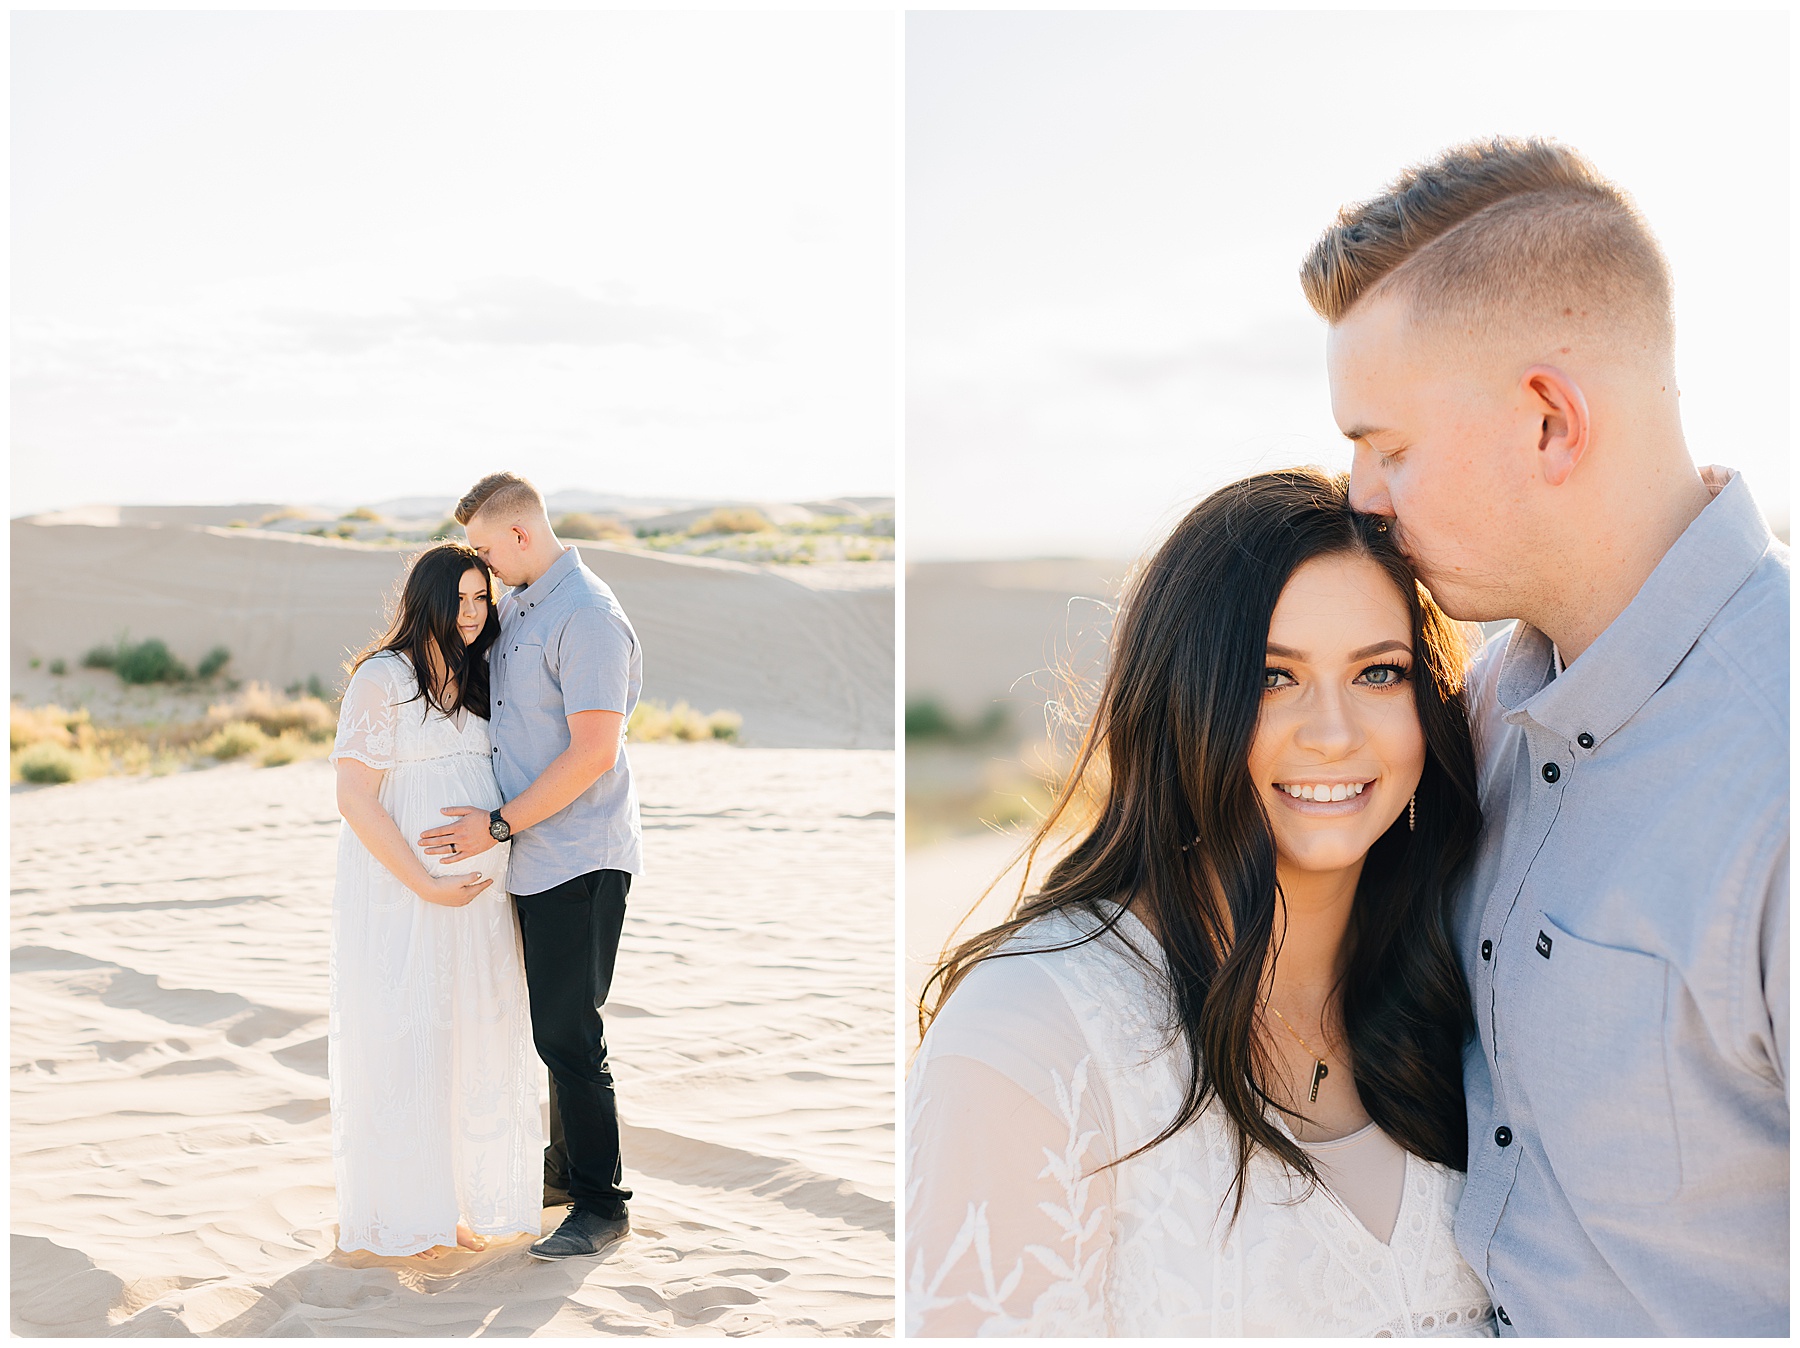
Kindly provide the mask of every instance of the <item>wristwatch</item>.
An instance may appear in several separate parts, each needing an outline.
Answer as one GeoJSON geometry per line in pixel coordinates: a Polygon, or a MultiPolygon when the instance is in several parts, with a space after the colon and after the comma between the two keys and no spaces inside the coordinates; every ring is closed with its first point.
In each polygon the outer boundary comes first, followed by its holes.
{"type": "Polygon", "coordinates": [[[512,835],[512,828],[502,816],[500,807],[490,811],[489,833],[497,842],[507,842],[512,835]]]}

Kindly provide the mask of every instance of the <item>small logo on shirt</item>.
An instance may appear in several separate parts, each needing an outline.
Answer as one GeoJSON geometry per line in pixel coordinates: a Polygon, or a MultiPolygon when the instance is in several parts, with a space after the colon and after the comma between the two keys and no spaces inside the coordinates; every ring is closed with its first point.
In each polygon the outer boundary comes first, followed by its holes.
{"type": "Polygon", "coordinates": [[[1537,936],[1536,947],[1536,952],[1546,959],[1550,958],[1552,947],[1552,939],[1541,929],[1537,936]]]}

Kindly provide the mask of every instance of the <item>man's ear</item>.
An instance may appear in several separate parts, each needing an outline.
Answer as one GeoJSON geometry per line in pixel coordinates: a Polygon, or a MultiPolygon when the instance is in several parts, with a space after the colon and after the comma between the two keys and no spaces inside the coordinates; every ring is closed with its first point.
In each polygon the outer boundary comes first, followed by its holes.
{"type": "Polygon", "coordinates": [[[1528,369],[1521,378],[1523,392],[1540,413],[1541,427],[1538,442],[1539,468],[1546,485],[1559,486],[1566,482],[1588,449],[1591,431],[1587,404],[1581,388],[1563,371],[1553,366],[1537,365],[1528,369]]]}

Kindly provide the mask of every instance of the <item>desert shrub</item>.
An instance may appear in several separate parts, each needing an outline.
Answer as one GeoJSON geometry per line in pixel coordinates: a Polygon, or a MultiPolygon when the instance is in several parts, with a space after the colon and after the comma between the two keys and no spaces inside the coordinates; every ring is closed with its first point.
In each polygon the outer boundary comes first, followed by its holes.
{"type": "Polygon", "coordinates": [[[233,721],[227,723],[199,745],[201,752],[221,760],[227,760],[264,749],[266,738],[260,728],[248,721],[233,721]]]}
{"type": "Polygon", "coordinates": [[[32,708],[14,704],[10,710],[10,747],[14,752],[36,743],[45,742],[69,748],[84,747],[93,740],[93,731],[87,709],[67,710],[54,704],[32,708]]]}
{"type": "Polygon", "coordinates": [[[954,737],[956,727],[948,712],[935,700],[926,699],[907,702],[905,709],[904,729],[907,740],[954,737]]]}
{"type": "Polygon", "coordinates": [[[39,657],[31,657],[28,661],[28,667],[34,670],[40,668],[42,662],[39,657]]]}
{"type": "Polygon", "coordinates": [[[64,676],[67,672],[67,665],[65,660],[59,657],[51,661],[48,668],[50,673],[54,676],[64,676]]]}
{"type": "Polygon", "coordinates": [[[259,756],[259,763],[265,767],[279,766],[299,760],[318,756],[325,751],[316,740],[297,730],[286,730],[276,737],[267,741],[259,756]]]}
{"type": "Polygon", "coordinates": [[[311,743],[329,742],[335,735],[337,714],[318,696],[278,697],[268,685],[252,681],[232,700],[209,707],[207,725],[221,728],[231,723],[249,723],[270,738],[291,734],[311,743]]]}
{"type": "Polygon", "coordinates": [[[22,780],[33,783],[48,784],[70,782],[81,776],[86,765],[80,755],[70,748],[45,740],[29,746],[17,755],[14,761],[15,769],[22,780]]]}
{"type": "Polygon", "coordinates": [[[771,524],[759,510],[747,507],[721,507],[714,510],[694,522],[687,531],[693,536],[715,533],[750,533],[771,529],[771,524]]]}
{"type": "Polygon", "coordinates": [[[301,520],[309,518],[309,512],[297,507],[288,506],[277,509],[262,516],[258,523],[263,526],[287,520],[301,520]]]}
{"type": "Polygon", "coordinates": [[[629,738],[641,741],[653,741],[668,737],[670,720],[668,708],[662,704],[651,701],[640,701],[633,710],[627,722],[627,733],[629,738]]]}
{"type": "Polygon", "coordinates": [[[90,648],[84,655],[82,661],[83,666],[88,668],[113,669],[117,660],[117,647],[103,645],[90,648]]]}
{"type": "Polygon", "coordinates": [[[371,509],[364,507],[357,507],[340,516],[339,520],[354,521],[381,522],[384,517],[371,509]]]}
{"type": "Polygon", "coordinates": [[[250,527],[247,521],[240,519],[229,521],[226,527],[230,529],[244,529],[250,527]]]}
{"type": "Polygon", "coordinates": [[[432,541],[443,541],[449,539],[456,539],[460,537],[462,527],[453,519],[443,519],[431,532],[429,536],[432,541]]]}
{"type": "Polygon", "coordinates": [[[558,517],[554,522],[553,528],[559,537],[600,540],[634,538],[635,534],[616,518],[597,516],[583,512],[572,512],[558,517]]]}
{"type": "Polygon", "coordinates": [[[191,676],[187,667],[174,656],[162,639],[150,638],[136,644],[122,642],[119,647],[113,668],[122,681],[131,684],[143,684],[184,681],[191,676]]]}
{"type": "Polygon", "coordinates": [[[353,539],[357,533],[356,525],[349,523],[339,523],[332,529],[331,533],[340,538],[347,539],[353,539]]]}
{"type": "Polygon", "coordinates": [[[196,673],[200,679],[209,679],[217,675],[230,660],[230,651],[225,647],[220,645],[212,648],[197,666],[196,673]]]}
{"type": "Polygon", "coordinates": [[[710,728],[705,717],[684,701],[678,701],[671,709],[669,715],[669,734],[674,738],[686,741],[694,741],[711,738],[710,728]]]}
{"type": "Polygon", "coordinates": [[[736,712],[724,710],[703,714],[684,701],[678,701],[672,708],[653,700],[639,702],[628,722],[629,739],[645,742],[671,739],[692,742],[719,740],[731,741],[737,738],[742,726],[742,716],[736,712]]]}
{"type": "Polygon", "coordinates": [[[953,716],[936,700],[922,699],[908,702],[905,709],[905,734],[908,741],[935,739],[961,743],[977,743],[999,737],[1007,728],[1010,718],[1006,708],[998,705],[990,706],[980,717],[965,722],[953,716]]]}

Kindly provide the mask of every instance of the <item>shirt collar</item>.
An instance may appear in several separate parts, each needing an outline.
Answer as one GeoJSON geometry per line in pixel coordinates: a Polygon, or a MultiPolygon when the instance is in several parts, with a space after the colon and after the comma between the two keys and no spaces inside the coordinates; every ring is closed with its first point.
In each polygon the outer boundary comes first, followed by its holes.
{"type": "Polygon", "coordinates": [[[1504,720],[1517,725],[1528,717],[1567,740],[1590,734],[1596,744],[1622,727],[1671,675],[1718,612],[1748,578],[1770,545],[1771,536],[1739,472],[1709,465],[1700,474],[1714,497],[1669,549],[1627,607],[1561,676],[1552,677],[1552,643],[1546,635],[1522,621],[1516,624],[1502,658],[1496,690],[1504,720]]]}
{"type": "Polygon", "coordinates": [[[529,611],[536,605],[542,602],[581,565],[578,549],[571,545],[565,547],[561,556],[536,580],[528,585],[514,589],[509,593],[521,611],[529,611]]]}

